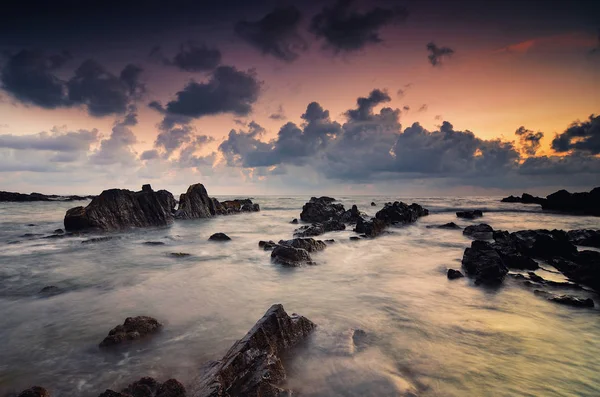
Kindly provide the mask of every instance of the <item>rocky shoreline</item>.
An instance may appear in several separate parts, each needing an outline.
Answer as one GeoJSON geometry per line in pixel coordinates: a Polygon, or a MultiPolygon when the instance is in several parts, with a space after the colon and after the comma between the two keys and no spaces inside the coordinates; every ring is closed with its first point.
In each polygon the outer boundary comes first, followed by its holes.
{"type": "Polygon", "coordinates": [[[33,202],[40,201],[44,202],[55,201],[78,201],[89,200],[95,198],[95,196],[87,195],[89,196],[67,195],[46,195],[39,193],[23,194],[14,192],[0,191],[0,202],[33,202]]]}
{"type": "Polygon", "coordinates": [[[502,202],[512,203],[535,204],[541,205],[542,209],[544,210],[583,215],[587,215],[600,216],[600,187],[596,187],[589,192],[571,193],[563,189],[549,195],[545,198],[537,197],[531,195],[527,193],[523,193],[521,197],[515,196],[511,196],[501,199],[502,202]]]}

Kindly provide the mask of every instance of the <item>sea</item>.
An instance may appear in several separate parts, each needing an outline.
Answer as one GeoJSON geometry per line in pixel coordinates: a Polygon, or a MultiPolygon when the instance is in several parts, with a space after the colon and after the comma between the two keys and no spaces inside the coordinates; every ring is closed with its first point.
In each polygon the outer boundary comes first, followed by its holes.
{"type": "MultiPolygon", "coordinates": [[[[298,225],[291,224],[310,197],[252,197],[262,211],[196,220],[177,220],[170,227],[141,229],[118,233],[46,238],[63,225],[65,210],[88,202],[0,203],[0,396],[10,396],[35,384],[49,389],[54,397],[95,397],[107,389],[119,390],[145,375],[163,381],[173,377],[191,386],[204,363],[221,358],[236,340],[241,339],[272,304],[282,303],[287,312],[304,315],[319,326],[310,339],[286,358],[287,386],[308,397],[460,396],[600,396],[600,297],[588,291],[569,292],[594,299],[596,308],[575,308],[556,304],[534,294],[531,288],[509,276],[499,288],[477,287],[469,278],[450,280],[445,276],[448,268],[460,269],[463,251],[472,241],[458,230],[445,230],[426,227],[454,221],[462,227],[483,222],[497,230],[550,229],[600,229],[600,218],[542,212],[539,206],[500,202],[500,197],[422,197],[358,196],[335,197],[348,208],[353,204],[372,217],[388,201],[418,202],[431,212],[414,224],[389,228],[389,233],[374,239],[349,240],[355,233],[350,229],[317,237],[336,240],[323,251],[311,254],[316,265],[288,269],[271,262],[270,253],[257,247],[260,240],[290,239],[298,225]],[[106,351],[97,347],[109,330],[130,316],[151,315],[165,325],[160,333],[121,349],[106,351]],[[485,217],[471,221],[455,217],[456,210],[483,209],[485,217]],[[215,232],[225,232],[232,240],[224,243],[207,240],[215,232]],[[363,330],[365,335],[359,346],[353,342],[353,330],[363,330]],[[39,293],[46,286],[59,287],[56,294],[39,293]],[[83,240],[105,236],[113,238],[84,244],[83,240]]],[[[546,264],[536,273],[547,279],[561,281],[565,277],[546,264]]]]}

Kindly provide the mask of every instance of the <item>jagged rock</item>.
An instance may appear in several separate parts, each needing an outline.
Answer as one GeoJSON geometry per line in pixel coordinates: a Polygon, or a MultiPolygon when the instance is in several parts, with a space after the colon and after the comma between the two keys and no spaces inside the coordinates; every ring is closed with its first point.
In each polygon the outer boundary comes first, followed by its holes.
{"type": "Polygon", "coordinates": [[[259,241],[258,246],[259,244],[259,247],[264,249],[265,251],[272,250],[277,246],[277,245],[278,244],[271,240],[269,241],[259,241]]]}
{"type": "Polygon", "coordinates": [[[50,392],[46,389],[42,387],[38,386],[35,386],[23,391],[17,396],[20,397],[51,397],[51,396],[50,392]]]}
{"type": "Polygon", "coordinates": [[[303,249],[309,252],[315,252],[323,250],[326,248],[326,244],[320,240],[316,240],[312,238],[296,238],[291,240],[280,240],[278,245],[283,245],[303,249]]]}
{"type": "Polygon", "coordinates": [[[507,267],[515,269],[530,270],[535,270],[539,268],[539,266],[537,262],[528,256],[521,254],[519,250],[519,244],[516,236],[505,231],[494,231],[493,236],[494,242],[492,246],[498,253],[507,267]]]}
{"type": "Polygon", "coordinates": [[[325,232],[337,231],[341,231],[346,229],[346,225],[340,221],[333,219],[321,223],[325,232]]]}
{"type": "Polygon", "coordinates": [[[415,203],[408,205],[402,202],[396,202],[392,203],[386,203],[383,209],[377,212],[375,218],[382,220],[388,225],[413,223],[420,217],[428,215],[430,211],[415,203]]]}
{"type": "Polygon", "coordinates": [[[457,230],[462,228],[453,222],[450,222],[445,224],[439,225],[428,225],[427,228],[431,228],[448,229],[453,230],[451,229],[455,229],[457,230]]]}
{"type": "MultiPolygon", "coordinates": [[[[177,207],[177,202],[174,197],[172,193],[171,193],[166,190],[158,190],[156,193],[160,202],[161,202],[162,206],[173,214],[175,213],[176,205],[177,207]]],[[[149,187],[151,186],[149,185],[144,185],[149,187]]]]}
{"type": "Polygon", "coordinates": [[[145,377],[131,384],[120,392],[116,392],[109,389],[102,393],[99,397],[186,397],[186,389],[180,382],[175,379],[170,379],[161,384],[153,378],[145,377]]]}
{"type": "Polygon", "coordinates": [[[297,218],[295,218],[289,223],[294,224],[298,224],[299,222],[297,218]]]}
{"type": "Polygon", "coordinates": [[[331,219],[337,219],[345,213],[345,207],[341,204],[334,204],[335,199],[326,196],[318,198],[313,197],[304,205],[300,215],[300,219],[306,222],[324,222],[331,219]]]}
{"type": "Polygon", "coordinates": [[[375,218],[371,220],[364,220],[363,218],[359,218],[359,219],[354,230],[356,233],[360,233],[365,235],[369,237],[376,237],[384,233],[385,229],[387,225],[383,220],[375,218]]]}
{"type": "Polygon", "coordinates": [[[199,377],[191,393],[192,397],[233,397],[237,396],[252,397],[262,397],[291,396],[293,392],[281,388],[279,384],[286,379],[286,373],[281,361],[281,356],[288,353],[290,349],[306,339],[316,326],[307,318],[293,314],[289,316],[285,311],[282,305],[278,304],[272,306],[265,314],[243,338],[235,343],[232,347],[220,361],[209,363],[205,368],[205,373],[199,377]]]}
{"type": "Polygon", "coordinates": [[[576,245],[592,247],[600,248],[600,230],[580,229],[582,230],[572,230],[567,232],[567,236],[570,242],[576,245]]]}
{"type": "Polygon", "coordinates": [[[492,245],[484,241],[476,240],[471,243],[471,248],[466,248],[463,256],[462,265],[468,276],[474,278],[476,284],[496,285],[501,283],[508,272],[507,268],[504,264],[500,256],[492,246],[492,245]]]}
{"type": "Polygon", "coordinates": [[[217,214],[217,205],[218,201],[214,201],[209,197],[204,185],[198,183],[188,187],[186,193],[180,195],[178,208],[175,214],[175,218],[180,219],[189,219],[208,218],[217,214]]]}
{"type": "Polygon", "coordinates": [[[543,296],[550,301],[565,305],[576,307],[585,307],[590,308],[594,307],[594,301],[590,298],[582,298],[570,295],[558,295],[552,294],[546,291],[540,290],[534,290],[534,293],[537,295],[543,296]]]}
{"type": "Polygon", "coordinates": [[[364,216],[366,216],[365,214],[361,214],[361,213],[356,205],[353,205],[351,209],[346,211],[340,216],[339,221],[345,223],[351,223],[349,224],[355,223],[364,216]]]}
{"type": "Polygon", "coordinates": [[[92,238],[85,240],[81,241],[82,244],[86,244],[102,242],[108,241],[114,239],[114,236],[104,236],[100,237],[92,238]]]}
{"type": "Polygon", "coordinates": [[[469,219],[474,219],[483,216],[483,212],[480,210],[475,210],[471,211],[460,211],[456,212],[456,216],[460,218],[469,219]]]}
{"type": "Polygon", "coordinates": [[[550,231],[541,229],[539,230],[525,230],[511,233],[511,237],[515,239],[515,243],[517,248],[522,254],[544,259],[549,259],[555,257],[569,258],[577,253],[577,248],[570,242],[566,233],[561,230],[554,230],[550,231]]]}
{"type": "Polygon", "coordinates": [[[561,190],[547,196],[546,200],[542,204],[542,209],[586,215],[591,215],[600,216],[600,187],[597,187],[589,192],[575,193],[571,193],[565,190],[561,190]]]}
{"type": "Polygon", "coordinates": [[[332,244],[336,242],[335,241],[334,239],[328,239],[323,241],[328,244],[332,244]]]}
{"type": "Polygon", "coordinates": [[[325,233],[325,229],[323,225],[324,224],[316,223],[315,224],[302,226],[294,231],[294,236],[299,237],[311,237],[318,236],[325,233]]]}
{"type": "Polygon", "coordinates": [[[68,210],[64,219],[64,223],[66,231],[76,231],[88,229],[95,229],[107,231],[120,230],[134,227],[165,226],[173,222],[173,217],[169,208],[163,207],[163,201],[156,192],[152,191],[150,185],[145,185],[143,191],[135,192],[123,189],[112,189],[104,191],[90,202],[87,207],[76,207],[68,210]]]}
{"type": "Polygon", "coordinates": [[[229,200],[219,203],[215,199],[218,208],[217,213],[220,214],[232,214],[244,212],[256,212],[260,211],[260,207],[258,204],[254,204],[250,199],[237,199],[235,200],[229,200]]]}
{"type": "Polygon", "coordinates": [[[230,241],[231,239],[230,237],[223,233],[215,233],[209,237],[209,240],[214,241],[230,241]]]}
{"type": "Polygon", "coordinates": [[[271,260],[275,263],[288,267],[298,267],[306,264],[309,265],[313,265],[315,264],[309,254],[305,249],[282,245],[277,245],[273,250],[271,254],[271,260]]]}
{"type": "Polygon", "coordinates": [[[487,224],[482,223],[477,225],[470,225],[466,227],[463,231],[463,235],[475,238],[476,239],[483,240],[492,239],[494,231],[492,227],[487,224]]]}
{"type": "Polygon", "coordinates": [[[567,277],[571,280],[579,284],[587,285],[600,293],[600,252],[592,251],[581,251],[570,259],[560,258],[551,258],[548,262],[567,277]]]}
{"type": "Polygon", "coordinates": [[[136,317],[128,317],[123,324],[117,326],[111,330],[106,338],[99,345],[101,348],[115,346],[127,341],[134,341],[159,331],[163,326],[154,318],[147,316],[138,316],[136,317]]]}
{"type": "Polygon", "coordinates": [[[447,274],[447,278],[451,280],[452,280],[464,277],[464,275],[458,270],[452,269],[448,269],[447,274]]]}

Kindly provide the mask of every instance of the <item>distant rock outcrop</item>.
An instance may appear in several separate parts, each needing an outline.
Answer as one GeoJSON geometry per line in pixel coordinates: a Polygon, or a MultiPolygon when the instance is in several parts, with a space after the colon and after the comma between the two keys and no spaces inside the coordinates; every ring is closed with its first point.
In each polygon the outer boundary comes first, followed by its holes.
{"type": "Polygon", "coordinates": [[[543,210],[548,210],[567,213],[571,213],[581,215],[587,215],[600,216],[600,187],[596,187],[589,192],[571,193],[563,189],[549,195],[545,198],[535,197],[526,193],[521,196],[521,198],[512,196],[502,199],[503,202],[510,202],[531,203],[541,205],[543,210]]]}
{"type": "Polygon", "coordinates": [[[280,358],[305,339],[315,329],[316,325],[306,318],[295,314],[289,316],[285,311],[282,305],[278,304],[272,306],[265,314],[243,338],[234,344],[221,360],[217,362],[211,362],[206,365],[204,374],[199,377],[190,395],[194,397],[226,397],[230,396],[263,397],[292,396],[292,391],[280,387],[287,375],[280,358]]]}
{"type": "Polygon", "coordinates": [[[94,196],[84,196],[70,195],[66,196],[56,195],[46,195],[39,193],[24,194],[20,193],[12,192],[0,191],[0,202],[25,202],[48,201],[71,201],[86,200],[94,198],[94,196]]]}
{"type": "Polygon", "coordinates": [[[523,193],[521,197],[515,196],[510,196],[502,199],[501,202],[515,203],[532,204],[539,204],[539,205],[543,204],[546,200],[545,198],[541,198],[539,197],[533,196],[527,193],[523,193]]]}
{"type": "Polygon", "coordinates": [[[134,227],[165,226],[173,222],[173,216],[170,208],[163,206],[168,203],[165,195],[154,192],[150,185],[144,185],[141,191],[135,192],[123,189],[115,189],[105,190],[85,207],[76,207],[67,211],[64,220],[65,231],[79,231],[89,229],[108,231],[121,230],[134,227]]]}

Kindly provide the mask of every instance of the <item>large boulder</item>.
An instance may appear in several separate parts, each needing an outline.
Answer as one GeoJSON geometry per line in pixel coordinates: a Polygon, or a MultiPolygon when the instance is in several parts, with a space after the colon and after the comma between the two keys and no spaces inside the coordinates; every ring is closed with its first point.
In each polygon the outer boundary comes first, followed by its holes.
{"type": "MultiPolygon", "coordinates": [[[[168,191],[163,189],[164,190],[158,190],[156,193],[162,205],[162,207],[174,214],[176,209],[177,203],[177,202],[174,197],[173,194],[168,191]]],[[[151,186],[149,185],[144,185],[147,186],[151,186]]]]}
{"type": "Polygon", "coordinates": [[[65,231],[79,231],[89,229],[108,231],[121,230],[136,227],[165,226],[173,222],[173,217],[171,209],[165,199],[166,195],[155,193],[149,185],[144,185],[143,189],[138,192],[122,189],[114,189],[106,190],[96,197],[85,207],[76,207],[68,210],[64,219],[65,231]]]}
{"type": "Polygon", "coordinates": [[[298,267],[304,265],[313,265],[314,263],[307,250],[300,248],[296,248],[291,246],[283,245],[279,245],[274,248],[271,254],[271,260],[275,263],[282,265],[286,267],[298,267]]]}
{"type": "Polygon", "coordinates": [[[582,230],[572,230],[567,232],[567,236],[570,242],[576,245],[592,247],[600,248],[600,230],[580,229],[582,230]]]}
{"type": "Polygon", "coordinates": [[[108,335],[99,345],[102,348],[116,346],[128,341],[132,341],[137,340],[149,335],[157,332],[162,328],[162,324],[152,317],[144,316],[139,316],[135,317],[128,317],[122,325],[118,325],[110,331],[108,335]]]}
{"type": "Polygon", "coordinates": [[[326,248],[326,244],[320,240],[316,240],[312,238],[297,238],[290,240],[280,240],[278,244],[296,248],[300,248],[305,250],[308,252],[315,252],[323,250],[326,248]]]}
{"type": "Polygon", "coordinates": [[[589,192],[571,193],[565,190],[558,191],[547,196],[546,200],[542,204],[542,209],[586,215],[591,215],[600,216],[600,187],[597,187],[589,192]]]}
{"type": "Polygon", "coordinates": [[[476,284],[497,285],[501,283],[508,272],[507,268],[499,255],[489,242],[477,240],[472,242],[471,247],[465,249],[462,261],[462,266],[465,270],[468,276],[474,278],[476,284]]]}
{"type": "Polygon", "coordinates": [[[345,213],[345,209],[343,205],[338,203],[334,203],[335,199],[326,196],[318,198],[313,196],[303,207],[300,215],[300,219],[306,222],[324,222],[331,219],[338,219],[345,213]]]}
{"type": "Polygon", "coordinates": [[[231,238],[224,233],[219,232],[214,234],[209,237],[209,240],[214,241],[220,241],[222,242],[231,240],[231,238]]]}
{"type": "Polygon", "coordinates": [[[370,220],[366,220],[362,218],[359,218],[354,230],[356,233],[363,234],[369,237],[376,237],[384,233],[387,226],[386,222],[380,219],[374,218],[370,220]]]}
{"type": "Polygon", "coordinates": [[[101,397],[186,397],[186,389],[180,382],[175,379],[170,379],[163,383],[162,384],[153,378],[149,377],[144,377],[128,386],[120,392],[118,392],[108,389],[98,396],[101,397]]]}
{"type": "Polygon", "coordinates": [[[198,184],[191,185],[185,193],[180,195],[179,206],[174,216],[178,219],[189,219],[208,218],[217,215],[217,201],[210,198],[205,188],[202,184],[198,183],[198,184]]]}
{"type": "Polygon", "coordinates": [[[466,227],[463,231],[463,235],[465,235],[476,239],[483,240],[492,239],[494,230],[491,226],[487,224],[482,223],[477,225],[470,225],[466,227]]]}
{"type": "Polygon", "coordinates": [[[402,202],[397,201],[393,203],[386,203],[382,209],[376,213],[376,218],[382,220],[388,225],[397,224],[406,224],[415,222],[420,217],[428,215],[430,211],[415,203],[408,205],[402,202]]]}
{"type": "Polygon", "coordinates": [[[220,361],[208,363],[205,368],[205,372],[197,380],[191,393],[191,397],[232,397],[236,396],[253,397],[265,397],[288,396],[292,395],[292,391],[281,388],[281,383],[286,379],[286,373],[281,360],[282,356],[287,354],[292,348],[305,340],[317,326],[306,318],[295,314],[289,316],[285,311],[282,305],[277,304],[272,306],[242,339],[235,343],[220,361]]]}

